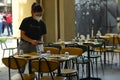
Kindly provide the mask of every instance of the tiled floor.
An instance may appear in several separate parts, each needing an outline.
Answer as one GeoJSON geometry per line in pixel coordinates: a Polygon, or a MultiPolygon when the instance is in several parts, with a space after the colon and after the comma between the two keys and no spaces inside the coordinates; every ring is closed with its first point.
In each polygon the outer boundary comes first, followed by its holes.
{"type": "MultiPolygon", "coordinates": [[[[120,80],[120,66],[117,64],[118,62],[117,58],[114,62],[114,64],[112,68],[111,67],[108,63],[104,66],[104,75],[102,72],[101,67],[99,67],[99,73],[98,77],[99,77],[103,80],[120,80]]],[[[1,51],[0,54],[0,80],[8,80],[8,68],[3,65],[1,61],[2,55],[2,50],[0,50],[1,51]]],[[[16,41],[10,41],[12,40],[8,41],[9,46],[17,46],[16,45],[16,41]],[[13,45],[11,45],[11,44],[12,44],[13,45]]],[[[12,74],[15,74],[15,71],[12,71],[12,74]]],[[[7,55],[8,54],[4,55],[7,56],[7,55]]],[[[99,63],[98,66],[100,66],[99,63]]],[[[81,73],[80,76],[81,78],[81,73]]],[[[96,78],[96,75],[94,75],[95,76],[96,78]]],[[[95,74],[95,72],[93,73],[95,74]]],[[[95,71],[95,68],[94,69],[95,71]]]]}

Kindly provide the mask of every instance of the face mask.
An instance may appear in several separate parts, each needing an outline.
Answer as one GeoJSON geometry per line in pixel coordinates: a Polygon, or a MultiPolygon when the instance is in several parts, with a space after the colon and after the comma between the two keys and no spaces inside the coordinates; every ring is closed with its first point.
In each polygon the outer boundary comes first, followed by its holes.
{"type": "Polygon", "coordinates": [[[34,19],[38,21],[38,22],[43,18],[41,17],[35,16],[34,19]]]}

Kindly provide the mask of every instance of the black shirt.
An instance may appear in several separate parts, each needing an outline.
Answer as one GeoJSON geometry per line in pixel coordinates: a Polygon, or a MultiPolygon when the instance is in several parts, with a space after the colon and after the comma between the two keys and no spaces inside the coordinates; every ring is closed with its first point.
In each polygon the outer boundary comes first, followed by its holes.
{"type": "Polygon", "coordinates": [[[41,39],[41,35],[47,34],[46,33],[46,27],[45,23],[41,20],[39,22],[31,17],[28,17],[24,19],[23,20],[21,24],[19,29],[24,31],[26,36],[32,39],[36,40],[40,40],[41,39]]]}

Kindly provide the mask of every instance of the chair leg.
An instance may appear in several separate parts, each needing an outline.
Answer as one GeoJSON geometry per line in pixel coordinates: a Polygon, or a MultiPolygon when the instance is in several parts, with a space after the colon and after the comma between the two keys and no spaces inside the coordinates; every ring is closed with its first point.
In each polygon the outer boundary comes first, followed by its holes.
{"type": "Polygon", "coordinates": [[[3,52],[3,56],[4,58],[5,51],[4,49],[3,52]]]}
{"type": "Polygon", "coordinates": [[[112,68],[114,56],[114,52],[112,52],[111,55],[111,60],[112,58],[111,64],[111,68],[112,68]]]}
{"type": "Polygon", "coordinates": [[[109,60],[110,60],[109,57],[109,51],[108,53],[108,65],[110,61],[109,60]]]}
{"type": "Polygon", "coordinates": [[[9,55],[10,57],[10,52],[11,52],[9,49],[9,55]]]}
{"type": "Polygon", "coordinates": [[[12,56],[14,53],[13,52],[13,48],[12,51],[12,56]]]}
{"type": "Polygon", "coordinates": [[[98,69],[97,62],[97,58],[95,58],[96,66],[96,72],[98,78],[98,69]]]}
{"type": "Polygon", "coordinates": [[[90,61],[91,65],[92,73],[93,78],[94,76],[93,65],[92,61],[90,61]]]}
{"type": "Polygon", "coordinates": [[[104,74],[104,69],[102,61],[102,57],[100,56],[101,67],[103,72],[103,76],[104,74]]]}
{"type": "Polygon", "coordinates": [[[76,74],[77,80],[79,80],[79,76],[77,72],[76,74]]]}
{"type": "Polygon", "coordinates": [[[83,75],[85,74],[84,68],[84,64],[80,64],[82,65],[82,77],[83,79],[83,75]]]}
{"type": "Polygon", "coordinates": [[[120,52],[119,54],[119,67],[120,65],[120,52]]]}
{"type": "Polygon", "coordinates": [[[78,70],[78,76],[79,74],[79,64],[76,64],[77,72],[78,70]]]}

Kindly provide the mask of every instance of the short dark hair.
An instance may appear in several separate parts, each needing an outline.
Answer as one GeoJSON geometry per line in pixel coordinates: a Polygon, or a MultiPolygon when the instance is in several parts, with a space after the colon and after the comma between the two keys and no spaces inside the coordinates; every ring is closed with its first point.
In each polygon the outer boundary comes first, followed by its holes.
{"type": "Polygon", "coordinates": [[[37,3],[33,3],[31,7],[32,12],[42,12],[43,11],[41,6],[39,6],[41,5],[37,3]]]}

